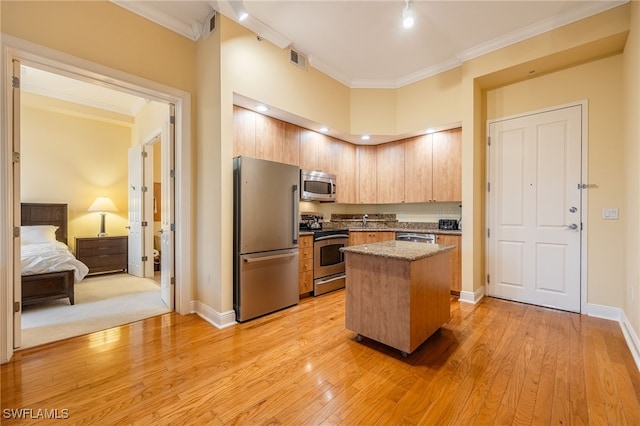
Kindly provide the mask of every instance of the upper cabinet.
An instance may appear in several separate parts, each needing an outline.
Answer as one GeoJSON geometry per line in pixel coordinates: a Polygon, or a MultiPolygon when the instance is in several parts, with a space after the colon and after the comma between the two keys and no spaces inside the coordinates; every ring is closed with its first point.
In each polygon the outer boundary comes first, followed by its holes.
{"type": "Polygon", "coordinates": [[[403,141],[382,144],[377,146],[377,161],[376,165],[377,173],[377,203],[385,204],[405,202],[405,145],[403,141]]]}
{"type": "Polygon", "coordinates": [[[433,201],[462,201],[462,189],[461,180],[462,169],[461,162],[462,148],[461,129],[459,128],[432,134],[433,138],[433,201]]]}
{"type": "Polygon", "coordinates": [[[289,164],[298,165],[299,161],[300,142],[301,134],[303,129],[292,124],[268,117],[240,107],[234,106],[234,140],[233,153],[234,157],[240,155],[264,159],[289,164]]]}
{"type": "Polygon", "coordinates": [[[405,140],[405,202],[444,202],[461,201],[461,128],[449,130],[416,137],[405,140]]]}
{"type": "Polygon", "coordinates": [[[337,202],[348,204],[374,204],[461,201],[461,129],[459,128],[374,146],[356,145],[239,107],[234,106],[234,156],[243,155],[296,165],[305,170],[320,170],[337,175],[337,202]]]}

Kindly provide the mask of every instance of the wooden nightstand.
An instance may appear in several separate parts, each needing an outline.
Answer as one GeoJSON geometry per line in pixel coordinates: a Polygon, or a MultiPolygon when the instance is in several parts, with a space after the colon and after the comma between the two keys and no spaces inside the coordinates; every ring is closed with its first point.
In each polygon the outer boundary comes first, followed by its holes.
{"type": "Polygon", "coordinates": [[[128,266],[128,236],[106,236],[103,237],[76,238],[75,242],[76,258],[89,267],[89,274],[118,271],[126,271],[128,266]]]}

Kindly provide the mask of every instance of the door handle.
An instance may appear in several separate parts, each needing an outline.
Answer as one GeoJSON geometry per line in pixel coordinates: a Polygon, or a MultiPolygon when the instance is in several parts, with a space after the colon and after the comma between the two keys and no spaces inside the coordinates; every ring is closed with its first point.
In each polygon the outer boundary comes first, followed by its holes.
{"type": "Polygon", "coordinates": [[[567,229],[572,230],[576,230],[578,229],[578,225],[574,223],[571,223],[573,224],[563,226],[567,229]]]}
{"type": "Polygon", "coordinates": [[[266,256],[254,258],[246,258],[243,260],[247,263],[252,263],[266,261],[281,259],[289,258],[290,257],[298,256],[298,252],[294,253],[284,254],[278,255],[266,256]]]}

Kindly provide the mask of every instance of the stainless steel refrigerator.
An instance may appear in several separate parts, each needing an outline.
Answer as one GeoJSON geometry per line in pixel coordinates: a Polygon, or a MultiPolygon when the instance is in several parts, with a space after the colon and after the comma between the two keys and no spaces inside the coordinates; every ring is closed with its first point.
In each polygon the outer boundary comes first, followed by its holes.
{"type": "Polygon", "coordinates": [[[298,288],[298,238],[299,228],[298,213],[299,191],[299,167],[290,165],[248,157],[241,156],[234,158],[234,306],[237,321],[245,321],[297,304],[299,299],[298,288]]]}

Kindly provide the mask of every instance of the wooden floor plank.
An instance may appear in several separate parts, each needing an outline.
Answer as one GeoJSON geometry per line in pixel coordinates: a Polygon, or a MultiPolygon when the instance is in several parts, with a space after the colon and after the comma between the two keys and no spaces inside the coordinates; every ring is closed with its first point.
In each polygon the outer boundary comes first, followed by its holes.
{"type": "MultiPolygon", "coordinates": [[[[2,409],[67,409],[73,424],[283,424],[287,425],[418,424],[573,424],[640,424],[640,375],[617,323],[488,297],[475,305],[451,301],[451,320],[406,359],[396,350],[367,339],[357,342],[353,333],[344,328],[344,290],[306,299],[295,307],[219,331],[195,315],[168,314],[113,329],[18,352],[0,371],[2,409]]],[[[18,419],[2,418],[2,424],[22,424],[18,419]]]]}

